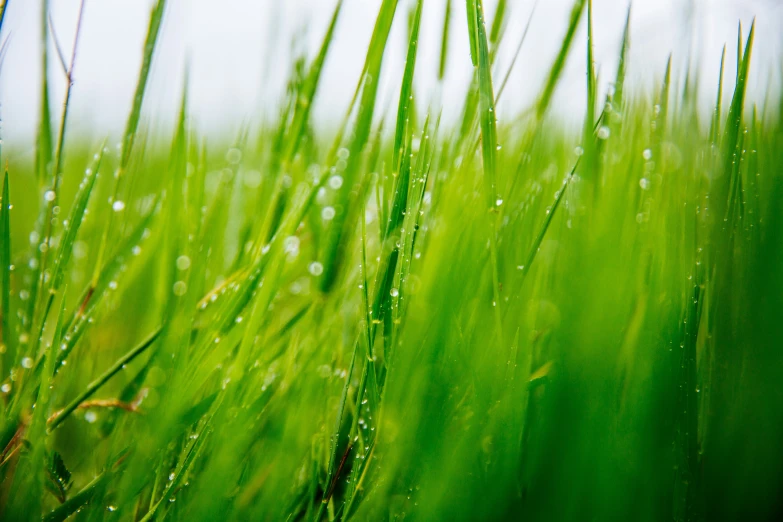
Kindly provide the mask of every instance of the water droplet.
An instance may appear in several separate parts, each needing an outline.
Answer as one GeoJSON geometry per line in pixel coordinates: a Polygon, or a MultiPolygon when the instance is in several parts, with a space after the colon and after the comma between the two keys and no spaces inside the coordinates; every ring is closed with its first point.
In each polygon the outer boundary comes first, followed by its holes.
{"type": "Polygon", "coordinates": [[[399,290],[396,288],[392,288],[390,291],[390,295],[393,297],[397,297],[399,294],[399,290]]]}
{"type": "Polygon", "coordinates": [[[257,188],[261,185],[262,179],[262,174],[257,170],[249,170],[244,173],[243,178],[244,183],[247,188],[253,189],[257,188]]]}
{"type": "Polygon", "coordinates": [[[182,271],[186,270],[190,268],[191,262],[190,258],[186,255],[180,255],[176,260],[176,265],[178,269],[182,271]]]}
{"type": "Polygon", "coordinates": [[[230,148],[226,153],[225,158],[228,163],[232,164],[236,164],[240,162],[242,158],[242,153],[239,149],[235,148],[230,148]]]}
{"type": "Polygon", "coordinates": [[[88,423],[94,423],[97,419],[97,415],[94,411],[89,411],[85,413],[84,418],[88,423]]]}
{"type": "Polygon", "coordinates": [[[648,161],[652,159],[652,153],[651,149],[647,148],[649,149],[645,149],[642,154],[643,158],[648,161]]]}
{"type": "Polygon", "coordinates": [[[576,148],[575,146],[574,152],[576,155],[577,156],[581,156],[584,154],[584,150],[581,146],[577,146],[576,148]]]}
{"type": "Polygon", "coordinates": [[[495,205],[498,207],[502,205],[503,203],[503,199],[499,197],[498,197],[495,202],[495,205]]]}
{"type": "Polygon", "coordinates": [[[309,273],[314,276],[320,276],[323,272],[323,266],[320,262],[314,261],[309,264],[308,269],[309,273]]]}
{"type": "Polygon", "coordinates": [[[598,131],[597,133],[597,137],[602,140],[603,140],[607,139],[610,135],[610,129],[606,126],[601,126],[598,131]]]}
{"type": "Polygon", "coordinates": [[[173,291],[174,295],[179,296],[184,296],[187,291],[187,284],[183,281],[178,281],[174,283],[173,287],[173,291]]]}
{"type": "Polygon", "coordinates": [[[10,383],[5,383],[1,386],[0,387],[0,391],[2,391],[4,393],[8,393],[11,391],[11,387],[10,383]]]}
{"type": "Polygon", "coordinates": [[[332,220],[335,216],[335,209],[331,206],[327,206],[322,209],[321,214],[322,219],[326,221],[328,221],[332,220]]]}
{"type": "Polygon", "coordinates": [[[33,362],[32,358],[28,357],[24,357],[21,362],[21,364],[24,368],[28,369],[32,368],[33,364],[33,362]]]}
{"type": "Polygon", "coordinates": [[[118,286],[117,281],[113,280],[109,282],[108,287],[113,290],[115,290],[118,286]]]}
{"type": "Polygon", "coordinates": [[[132,253],[134,256],[138,256],[141,252],[141,247],[137,245],[132,248],[132,253]]]}
{"type": "Polygon", "coordinates": [[[299,250],[300,243],[300,239],[296,236],[288,236],[283,241],[283,248],[286,253],[290,255],[297,255],[299,250]]]}
{"type": "Polygon", "coordinates": [[[112,205],[112,209],[116,212],[120,212],[124,210],[125,208],[125,203],[120,200],[116,200],[118,201],[114,201],[112,205]]]}
{"type": "Polygon", "coordinates": [[[650,186],[650,180],[646,178],[640,178],[639,183],[640,187],[644,190],[648,190],[650,186]]]}
{"type": "Polygon", "coordinates": [[[343,180],[342,176],[338,175],[334,175],[329,178],[329,184],[330,188],[336,190],[342,187],[343,184],[343,180]]]}
{"type": "Polygon", "coordinates": [[[51,190],[49,190],[44,193],[44,197],[45,201],[49,202],[53,201],[56,197],[56,193],[51,190]]]}

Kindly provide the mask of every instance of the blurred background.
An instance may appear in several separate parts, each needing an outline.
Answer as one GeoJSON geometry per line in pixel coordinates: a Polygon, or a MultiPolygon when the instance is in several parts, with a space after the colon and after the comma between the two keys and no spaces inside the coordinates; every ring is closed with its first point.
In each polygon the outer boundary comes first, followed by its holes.
{"type": "MultiPolygon", "coordinates": [[[[198,128],[210,136],[232,131],[243,121],[258,122],[261,115],[273,117],[295,55],[313,55],[324,33],[336,0],[171,0],[143,112],[152,128],[168,129],[175,115],[187,62],[190,69],[192,115],[198,128]]],[[[649,87],[654,79],[661,77],[669,53],[673,53],[675,81],[682,81],[688,64],[701,73],[700,89],[705,110],[714,102],[721,50],[727,44],[727,79],[734,76],[738,21],[746,33],[754,16],[757,24],[749,97],[759,101],[780,81],[783,3],[776,0],[636,0],[632,5],[630,76],[634,85],[649,87]]],[[[91,136],[118,135],[129,112],[152,0],[86,0],[83,30],[76,62],[71,112],[73,128],[91,136]]],[[[509,0],[506,34],[500,50],[497,75],[504,74],[529,17],[533,15],[531,28],[498,113],[502,121],[529,106],[542,84],[565,31],[573,0],[509,0]]],[[[0,114],[3,140],[32,145],[37,119],[40,80],[40,1],[10,0],[2,37],[8,41],[0,77],[0,114]]],[[[416,79],[419,104],[442,104],[446,119],[457,117],[471,73],[463,0],[453,0],[450,57],[445,81],[440,86],[436,77],[445,0],[426,0],[416,79]]],[[[380,0],[346,0],[312,116],[321,128],[342,117],[358,78],[380,0]]],[[[629,0],[594,0],[596,65],[602,90],[613,75],[629,0]]],[[[553,104],[553,111],[576,126],[581,122],[584,105],[584,20],[553,104]]],[[[406,2],[402,0],[385,58],[380,107],[395,106],[406,46],[406,2]]],[[[68,60],[72,46],[80,0],[51,0],[51,24],[68,60]]],[[[53,117],[58,117],[65,80],[52,43],[50,47],[53,117]]],[[[487,0],[485,8],[490,20],[497,1],[487,0]]]]}

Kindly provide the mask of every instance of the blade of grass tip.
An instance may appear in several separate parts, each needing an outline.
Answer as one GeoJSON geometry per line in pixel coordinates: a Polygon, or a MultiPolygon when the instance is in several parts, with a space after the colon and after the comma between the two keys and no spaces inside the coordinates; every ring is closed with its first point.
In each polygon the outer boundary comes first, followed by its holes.
{"type": "MultiPolygon", "coordinates": [[[[341,146],[352,113],[361,94],[360,113],[363,106],[366,110],[364,98],[367,74],[374,63],[382,59],[383,52],[392,20],[396,11],[398,0],[383,0],[376,21],[367,54],[364,61],[362,70],[353,95],[332,145],[327,155],[325,164],[330,165],[334,162],[338,151],[341,146]]],[[[370,74],[370,80],[378,80],[377,75],[370,74]]],[[[357,122],[361,119],[357,116],[357,122]]]]}
{"type": "Polygon", "coordinates": [[[162,327],[159,327],[144,340],[121,357],[109,368],[102,374],[88,385],[82,393],[81,393],[68,404],[57,417],[54,418],[49,425],[47,431],[50,433],[56,429],[80,404],[91,396],[126,365],[142,353],[154,343],[162,331],[162,327]]]}
{"type": "Polygon", "coordinates": [[[452,4],[452,0],[446,0],[443,21],[441,44],[441,48],[438,71],[438,80],[442,81],[444,77],[445,73],[448,56],[448,49],[449,33],[452,4]]]}
{"type": "MultiPolygon", "coordinates": [[[[128,167],[131,153],[138,128],[142,105],[145,95],[149,75],[166,5],[166,0],[158,0],[152,9],[149,20],[147,35],[145,41],[142,61],[134,94],[132,106],[126,125],[121,149],[119,165],[115,175],[115,182],[111,202],[116,202],[119,194],[120,183],[128,167]]],[[[101,242],[98,250],[96,266],[92,281],[95,284],[103,263],[103,259],[107,247],[108,237],[112,227],[114,212],[110,212],[106,221],[101,242]]]]}
{"type": "MultiPolygon", "coordinates": [[[[6,348],[3,353],[13,353],[15,342],[15,337],[12,327],[12,320],[10,308],[11,288],[11,246],[10,223],[10,212],[11,208],[9,193],[9,180],[7,167],[4,173],[2,196],[0,201],[0,283],[2,290],[0,297],[0,342],[6,348]]],[[[0,374],[2,374],[2,360],[0,356],[0,374]]]]}
{"type": "Polygon", "coordinates": [[[410,107],[412,103],[412,93],[411,95],[418,45],[418,36],[422,11],[423,1],[418,0],[410,34],[407,54],[400,92],[397,115],[395,137],[394,141],[393,172],[397,176],[404,146],[403,141],[410,125],[409,114],[410,107]]]}
{"type": "Polygon", "coordinates": [[[661,95],[657,110],[655,132],[656,139],[659,144],[664,139],[666,128],[670,94],[671,76],[672,55],[670,54],[667,61],[661,95]]]}
{"type": "Polygon", "coordinates": [[[490,33],[489,41],[493,48],[494,53],[500,38],[502,28],[503,28],[505,20],[506,6],[506,0],[498,0],[490,33]]]}
{"type": "Polygon", "coordinates": [[[570,50],[583,9],[584,11],[585,0],[576,0],[572,9],[568,27],[557,56],[554,61],[550,70],[542,95],[537,104],[536,111],[537,119],[541,119],[549,106],[554,91],[561,74],[570,50]]]}
{"type": "Polygon", "coordinates": [[[735,81],[738,81],[743,60],[743,52],[742,45],[743,41],[742,34],[742,24],[740,20],[738,23],[737,44],[736,67],[736,74],[735,81]]]}
{"type": "Polygon", "coordinates": [[[343,0],[338,0],[333,12],[331,20],[317,56],[311,65],[309,73],[300,92],[297,97],[295,111],[288,140],[287,148],[283,158],[283,164],[291,161],[298,147],[311,110],[321,75],[322,68],[332,41],[336,24],[343,4],[343,0]]]}
{"type": "Polygon", "coordinates": [[[470,50],[471,62],[474,68],[478,66],[477,22],[476,17],[476,0],[466,0],[468,30],[470,50]]]}
{"type": "Polygon", "coordinates": [[[723,85],[726,50],[726,46],[724,45],[721,57],[719,73],[717,97],[714,110],[710,134],[712,144],[717,146],[719,141],[723,92],[723,85]]]}
{"type": "Polygon", "coordinates": [[[730,107],[723,141],[725,158],[724,163],[725,172],[731,172],[731,162],[740,160],[736,155],[737,144],[742,120],[746,88],[752,47],[755,29],[755,19],[749,33],[736,82],[735,90],[730,107]]]}
{"type": "Polygon", "coordinates": [[[627,68],[627,58],[630,46],[630,32],[631,10],[631,5],[629,5],[627,12],[622,38],[617,70],[615,78],[613,101],[618,107],[618,109],[622,109],[624,90],[625,77],[627,68]]]}
{"type": "Polygon", "coordinates": [[[559,205],[565,194],[567,188],[579,164],[578,159],[572,170],[563,182],[560,188],[555,194],[555,199],[551,208],[547,214],[543,223],[537,234],[523,265],[517,266],[517,269],[522,272],[522,278],[526,276],[537,254],[544,237],[553,219],[559,205]]]}

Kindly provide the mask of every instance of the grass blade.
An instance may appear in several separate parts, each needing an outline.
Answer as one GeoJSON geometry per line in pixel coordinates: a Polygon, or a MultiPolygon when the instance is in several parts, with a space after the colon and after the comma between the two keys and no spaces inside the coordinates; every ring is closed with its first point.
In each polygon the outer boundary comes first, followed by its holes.
{"type": "Polygon", "coordinates": [[[452,5],[452,0],[446,0],[443,21],[441,41],[441,47],[438,71],[438,80],[442,81],[444,77],[448,58],[449,31],[452,5]]]}
{"type": "Polygon", "coordinates": [[[569,22],[568,27],[557,56],[551,67],[543,92],[537,104],[536,110],[537,118],[540,120],[548,108],[553,94],[569,53],[574,36],[585,5],[585,0],[576,0],[572,9],[569,22]]]}
{"type": "Polygon", "coordinates": [[[323,260],[323,273],[320,280],[321,291],[328,292],[336,281],[343,249],[345,245],[341,239],[348,224],[352,224],[348,218],[354,216],[359,202],[350,197],[350,191],[354,189],[361,166],[362,153],[368,141],[374,112],[384,54],[397,6],[399,0],[382,0],[367,55],[365,72],[360,81],[363,86],[352,139],[349,149],[349,160],[343,175],[344,182],[337,196],[344,210],[336,213],[326,232],[323,260]]]}
{"type": "Polygon", "coordinates": [[[395,137],[394,142],[393,173],[399,172],[400,162],[403,152],[403,141],[407,132],[410,123],[409,114],[410,109],[413,103],[412,95],[413,79],[417,54],[418,36],[421,18],[423,2],[422,0],[418,0],[415,13],[409,40],[408,49],[400,93],[397,115],[395,137]]]}
{"type": "Polygon", "coordinates": [[[333,39],[334,31],[344,0],[338,0],[332,15],[331,20],[317,56],[310,67],[310,71],[300,92],[297,97],[295,111],[288,138],[286,151],[283,156],[283,165],[292,160],[300,143],[304,129],[309,117],[321,75],[322,68],[324,63],[331,43],[333,39]]]}
{"type": "Polygon", "coordinates": [[[47,428],[48,432],[52,432],[84,401],[90,397],[125,366],[151,346],[155,342],[162,331],[161,326],[140,343],[129,351],[119,359],[101,375],[93,381],[75,398],[50,422],[47,428]]]}

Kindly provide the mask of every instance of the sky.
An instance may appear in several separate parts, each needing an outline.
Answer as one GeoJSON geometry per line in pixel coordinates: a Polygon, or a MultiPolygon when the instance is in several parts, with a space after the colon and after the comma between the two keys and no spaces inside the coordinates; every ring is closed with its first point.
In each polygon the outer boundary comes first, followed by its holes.
{"type": "MultiPolygon", "coordinates": [[[[165,130],[173,124],[187,63],[189,71],[190,108],[194,123],[207,135],[234,131],[241,123],[275,115],[294,55],[312,56],[320,44],[336,0],[169,0],[142,116],[151,127],[165,130]]],[[[631,13],[630,81],[639,91],[660,80],[668,55],[672,52],[675,78],[681,81],[687,64],[699,69],[704,106],[714,102],[722,47],[727,44],[727,79],[734,75],[738,21],[742,22],[745,36],[754,16],[757,22],[749,95],[760,102],[779,85],[783,20],[783,2],[772,0],[634,0],[631,13]]],[[[82,31],[77,51],[69,126],[89,136],[119,136],[128,113],[136,81],[152,0],[86,0],[82,31]]],[[[32,146],[37,121],[41,76],[40,1],[10,0],[1,38],[8,41],[0,72],[0,131],[4,140],[32,146]]],[[[498,58],[499,75],[504,75],[528,19],[533,15],[531,28],[497,112],[500,119],[510,119],[535,101],[562,39],[573,0],[508,0],[508,25],[498,58]]],[[[450,60],[445,81],[440,85],[436,77],[445,0],[425,0],[415,87],[420,103],[442,106],[446,120],[457,116],[471,73],[463,0],[453,0],[450,60]]],[[[345,0],[313,111],[315,124],[332,125],[343,116],[357,81],[381,0],[345,0]]],[[[629,0],[594,0],[595,61],[603,90],[613,75],[629,0]]],[[[578,124],[585,110],[585,27],[582,23],[551,109],[566,122],[578,124]]],[[[401,0],[384,60],[379,101],[383,107],[395,107],[407,44],[406,14],[412,1],[401,0]]],[[[66,58],[70,60],[80,0],[50,0],[50,20],[66,58]]],[[[50,41],[50,77],[53,117],[58,119],[66,80],[50,41]]],[[[496,0],[486,0],[485,9],[491,19],[496,0]]]]}

